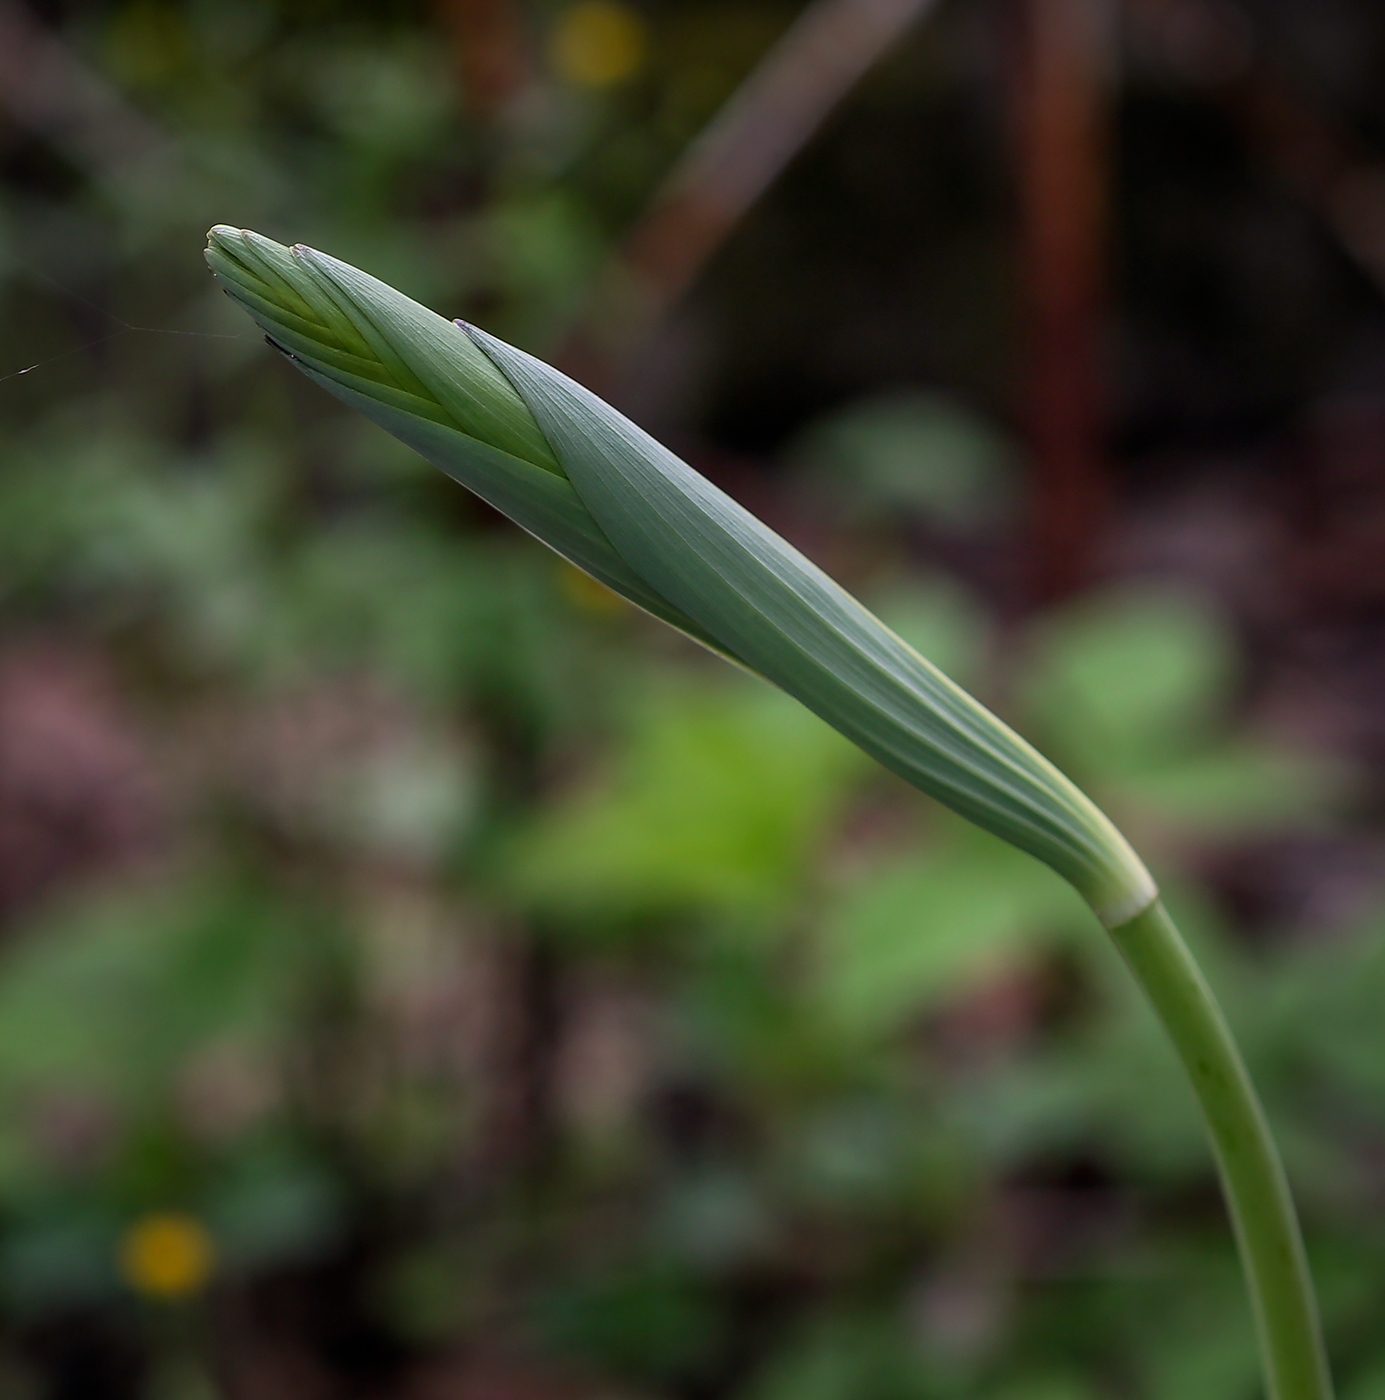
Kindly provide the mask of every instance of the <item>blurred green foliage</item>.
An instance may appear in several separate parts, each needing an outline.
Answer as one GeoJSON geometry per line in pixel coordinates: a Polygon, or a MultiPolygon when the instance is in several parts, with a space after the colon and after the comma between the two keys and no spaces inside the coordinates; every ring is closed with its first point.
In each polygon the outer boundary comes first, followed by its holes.
{"type": "MultiPolygon", "coordinates": [[[[794,705],[613,603],[274,360],[215,295],[198,257],[203,230],[221,220],[313,242],[539,351],[554,345],[620,227],[786,19],[778,4],[651,6],[645,63],[611,87],[584,87],[544,58],[563,5],[518,9],[529,64],[508,103],[478,111],[460,6],[129,0],[32,13],[106,96],[54,84],[61,122],[6,128],[0,562],[0,899],[0,1394],[17,1397],[422,1394],[424,1382],[539,1388],[758,1400],[1198,1400],[1254,1394],[1251,1328],[1191,1098],[1101,933],[1046,870],[918,800],[794,705]],[[206,1291],[159,1299],[120,1263],[131,1227],[171,1209],[203,1221],[216,1252],[206,1291]]],[[[1385,1124],[1382,915],[1368,898],[1318,940],[1283,922],[1248,943],[1210,879],[1218,852],[1330,831],[1353,792],[1337,765],[1285,750],[1241,724],[1242,657],[1236,629],[1205,596],[1120,584],[1020,627],[954,573],[910,562],[907,531],[1004,532],[1020,500],[1014,448],[983,413],[915,392],[868,396],[815,416],[783,454],[787,496],[827,500],[858,583],[910,640],[997,704],[1101,799],[1152,855],[1247,1045],[1299,1187],[1347,1400],[1381,1394],[1379,1160],[1385,1124]]],[[[901,57],[870,96],[877,112],[914,81],[947,86],[947,65],[929,48],[901,57]]]]}

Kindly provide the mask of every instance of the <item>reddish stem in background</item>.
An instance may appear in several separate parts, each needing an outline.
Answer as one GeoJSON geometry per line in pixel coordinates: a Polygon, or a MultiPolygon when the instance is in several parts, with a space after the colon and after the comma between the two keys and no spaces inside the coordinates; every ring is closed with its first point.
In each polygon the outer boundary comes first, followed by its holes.
{"type": "Polygon", "coordinates": [[[513,0],[434,0],[434,10],[439,22],[451,36],[466,108],[475,115],[488,118],[501,110],[529,83],[531,63],[523,20],[513,0]]]}
{"type": "Polygon", "coordinates": [[[1025,322],[1023,410],[1034,464],[1030,580],[1037,600],[1047,602],[1080,588],[1089,578],[1110,507],[1110,489],[1105,464],[1101,316],[1105,298],[1106,142],[1099,0],[1017,0],[1019,22],[1014,94],[1020,216],[1020,263],[1025,322]]]}

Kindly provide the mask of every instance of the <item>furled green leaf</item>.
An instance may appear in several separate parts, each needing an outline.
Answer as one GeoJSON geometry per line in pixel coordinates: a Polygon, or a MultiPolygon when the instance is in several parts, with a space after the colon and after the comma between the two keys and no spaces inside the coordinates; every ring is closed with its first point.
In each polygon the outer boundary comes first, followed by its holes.
{"type": "Polygon", "coordinates": [[[1050,864],[1073,883],[1111,922],[1120,922],[1152,897],[1152,886],[1133,852],[1098,809],[1041,755],[922,658],[798,551],[602,400],[532,357],[471,327],[469,332],[502,368],[533,411],[579,494],[623,558],[662,595],[755,670],[767,676],[889,768],[969,818],[1050,864]]]}
{"type": "Polygon", "coordinates": [[[450,324],[377,280],[308,248],[287,249],[250,232],[218,227],[210,233],[208,261],[229,290],[306,373],[428,456],[546,543],[634,602],[777,684],[890,769],[987,829],[1040,858],[1069,880],[1109,924],[1122,923],[1154,899],[1154,885],[1133,851],[1098,808],[1032,747],[948,679],[789,544],[616,411],[556,370],[474,328],[450,324]]]}

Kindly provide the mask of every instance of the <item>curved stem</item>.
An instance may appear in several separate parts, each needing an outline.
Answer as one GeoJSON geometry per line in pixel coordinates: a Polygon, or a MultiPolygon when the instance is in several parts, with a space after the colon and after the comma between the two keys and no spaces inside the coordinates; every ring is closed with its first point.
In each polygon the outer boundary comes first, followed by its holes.
{"type": "Polygon", "coordinates": [[[1289,1186],[1261,1106],[1220,1007],[1162,903],[1157,900],[1139,915],[1110,932],[1137,976],[1174,1043],[1198,1097],[1210,1133],[1251,1296],[1270,1400],[1331,1400],[1332,1386],[1321,1336],[1316,1299],[1289,1186]]]}

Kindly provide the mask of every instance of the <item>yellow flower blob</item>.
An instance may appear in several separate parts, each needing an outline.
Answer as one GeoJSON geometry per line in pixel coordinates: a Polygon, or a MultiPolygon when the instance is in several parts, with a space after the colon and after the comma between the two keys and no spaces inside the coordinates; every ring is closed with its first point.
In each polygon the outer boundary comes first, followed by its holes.
{"type": "Polygon", "coordinates": [[[553,67],[561,77],[578,86],[600,88],[611,86],[633,75],[643,65],[648,45],[647,29],[641,14],[619,0],[580,0],[559,17],[552,35],[550,54],[553,67]]]}
{"type": "Polygon", "coordinates": [[[198,1293],[206,1284],[215,1266],[215,1248],[208,1230],[196,1217],[182,1212],[169,1211],[146,1214],[135,1221],[126,1231],[120,1243],[119,1262],[122,1276],[136,1292],[161,1299],[174,1299],[198,1293]]]}
{"type": "Polygon", "coordinates": [[[598,615],[610,615],[623,612],[628,606],[620,596],[590,575],[563,561],[560,567],[559,580],[561,590],[569,602],[582,611],[598,615]]]}

